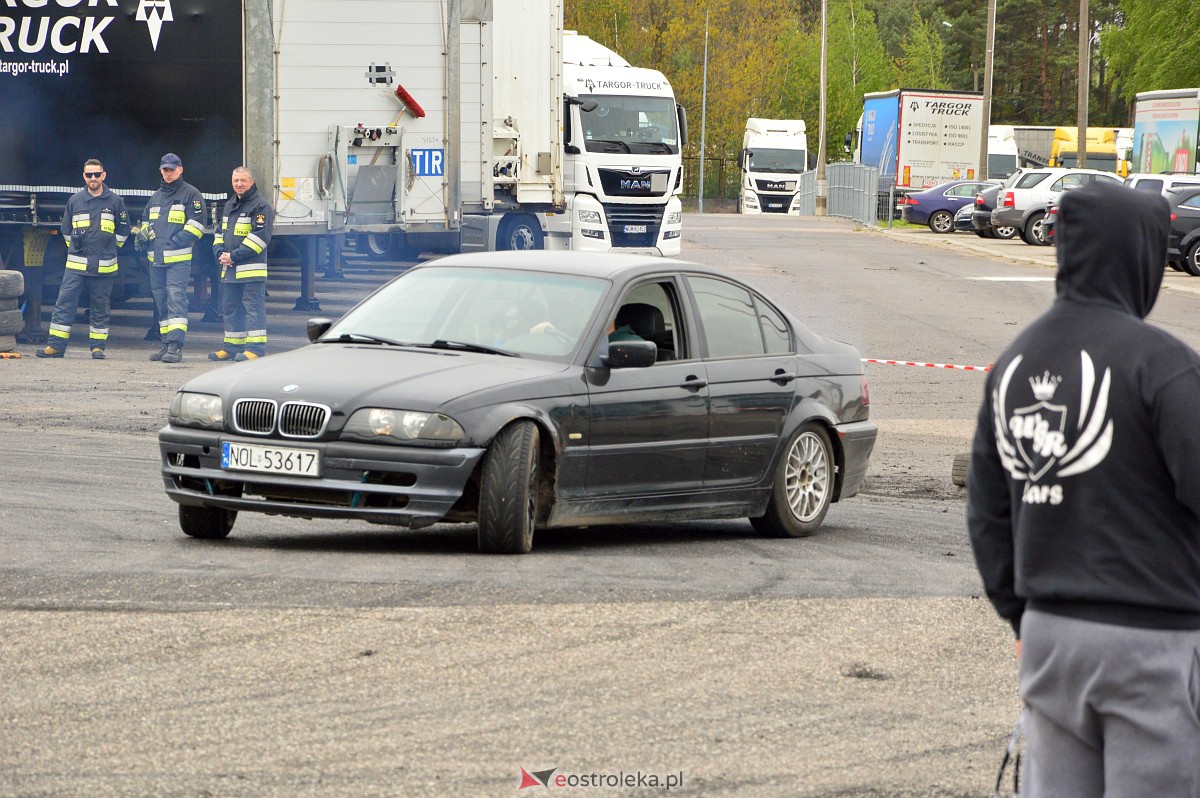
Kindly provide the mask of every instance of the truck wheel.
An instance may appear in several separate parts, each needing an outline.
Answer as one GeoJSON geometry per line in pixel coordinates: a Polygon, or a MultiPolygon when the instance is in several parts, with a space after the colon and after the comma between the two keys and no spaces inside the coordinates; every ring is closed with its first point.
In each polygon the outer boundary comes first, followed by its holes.
{"type": "Polygon", "coordinates": [[[530,552],[537,518],[539,429],[536,424],[526,419],[509,425],[498,433],[489,447],[483,467],[478,516],[478,549],[483,552],[521,554],[530,552]]]}
{"type": "Polygon", "coordinates": [[[16,298],[21,296],[24,292],[24,278],[21,272],[13,270],[0,270],[0,298],[16,298]]]}
{"type": "Polygon", "coordinates": [[[237,516],[237,512],[222,508],[179,505],[179,520],[182,531],[190,537],[205,539],[221,539],[227,537],[231,531],[237,516]]]}
{"type": "Polygon", "coordinates": [[[356,251],[374,260],[379,260],[387,258],[392,244],[392,236],[388,233],[367,233],[359,235],[356,241],[356,251]]]}
{"type": "Polygon", "coordinates": [[[941,210],[935,212],[929,217],[928,224],[929,228],[935,233],[944,234],[953,232],[954,226],[953,216],[947,211],[941,210]]]}
{"type": "Polygon", "coordinates": [[[1026,223],[1025,232],[1025,238],[1027,243],[1037,246],[1047,246],[1051,243],[1046,236],[1044,225],[1045,216],[1045,212],[1037,212],[1030,216],[1026,223]]]}
{"type": "Polygon", "coordinates": [[[1188,251],[1186,259],[1183,262],[1184,267],[1188,274],[1195,276],[1200,276],[1200,240],[1191,245],[1188,251]]]}
{"type": "Polygon", "coordinates": [[[511,218],[502,225],[500,234],[499,249],[514,251],[539,250],[544,249],[544,237],[537,220],[528,214],[523,214],[511,218]]]}
{"type": "Polygon", "coordinates": [[[749,519],[759,534],[769,537],[806,537],[812,535],[820,526],[832,501],[834,472],[832,450],[828,435],[820,424],[809,422],[801,426],[789,443],[777,467],[766,513],[762,517],[749,519]]]}

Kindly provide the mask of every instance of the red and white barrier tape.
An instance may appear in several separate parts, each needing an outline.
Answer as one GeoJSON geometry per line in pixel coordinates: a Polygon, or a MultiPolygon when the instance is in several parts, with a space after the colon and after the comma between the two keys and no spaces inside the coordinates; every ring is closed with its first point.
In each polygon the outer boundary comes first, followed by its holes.
{"type": "Polygon", "coordinates": [[[867,363],[891,365],[917,366],[935,368],[984,372],[990,372],[993,365],[983,366],[962,365],[938,363],[862,358],[862,362],[867,363]]]}

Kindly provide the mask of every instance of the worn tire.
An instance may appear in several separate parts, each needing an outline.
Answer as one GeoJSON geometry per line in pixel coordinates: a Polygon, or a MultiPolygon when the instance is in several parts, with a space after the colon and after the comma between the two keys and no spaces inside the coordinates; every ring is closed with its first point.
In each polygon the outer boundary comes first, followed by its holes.
{"type": "Polygon", "coordinates": [[[13,310],[4,310],[0,311],[0,335],[16,334],[24,330],[25,324],[23,314],[18,308],[13,310]]]}
{"type": "Polygon", "coordinates": [[[929,217],[927,224],[932,232],[940,234],[945,234],[954,232],[954,219],[952,214],[944,210],[938,210],[929,217]]]}
{"type": "Polygon", "coordinates": [[[0,312],[15,310],[20,307],[20,301],[18,297],[4,297],[0,299],[0,312]]]}
{"type": "Polygon", "coordinates": [[[777,466],[766,513],[762,517],[750,519],[753,526],[761,534],[768,537],[806,537],[812,535],[820,526],[832,501],[834,487],[835,465],[829,436],[824,427],[816,422],[808,422],[801,426],[789,441],[777,466]]]}
{"type": "Polygon", "coordinates": [[[221,508],[179,505],[179,520],[182,531],[190,537],[205,539],[221,539],[226,537],[231,533],[238,512],[221,508]]]}
{"type": "Polygon", "coordinates": [[[969,452],[955,454],[952,461],[951,478],[954,485],[961,487],[965,487],[970,466],[971,453],[969,452]]]}
{"type": "Polygon", "coordinates": [[[1186,272],[1193,276],[1200,276],[1200,240],[1191,245],[1182,264],[1186,272]]]}
{"type": "Polygon", "coordinates": [[[24,292],[24,277],[21,272],[13,270],[0,270],[0,298],[16,298],[21,296],[24,292]]]}
{"type": "Polygon", "coordinates": [[[12,352],[16,351],[17,343],[15,335],[0,335],[0,352],[12,352]]]}
{"type": "Polygon", "coordinates": [[[478,512],[478,549],[483,552],[519,554],[531,551],[538,510],[539,430],[536,424],[527,420],[520,420],[505,427],[493,439],[484,460],[478,512]]]}

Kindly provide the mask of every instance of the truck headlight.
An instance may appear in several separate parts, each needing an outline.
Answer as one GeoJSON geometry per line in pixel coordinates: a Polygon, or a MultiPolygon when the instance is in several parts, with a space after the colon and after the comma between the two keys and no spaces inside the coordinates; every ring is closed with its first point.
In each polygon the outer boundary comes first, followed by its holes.
{"type": "Polygon", "coordinates": [[[223,407],[221,398],[215,395],[187,392],[178,392],[173,399],[169,414],[169,423],[176,426],[195,427],[220,430],[223,425],[223,407]]]}
{"type": "Polygon", "coordinates": [[[577,211],[579,220],[580,222],[588,224],[602,224],[602,217],[600,212],[595,210],[581,209],[577,211]]]}
{"type": "Polygon", "coordinates": [[[674,211],[668,215],[665,224],[670,225],[681,224],[682,219],[682,215],[681,211],[674,211]]]}
{"type": "Polygon", "coordinates": [[[349,436],[367,440],[379,440],[383,442],[405,442],[417,440],[451,442],[458,441],[465,437],[465,432],[455,420],[443,414],[381,408],[361,408],[352,415],[341,433],[343,437],[349,436]]]}

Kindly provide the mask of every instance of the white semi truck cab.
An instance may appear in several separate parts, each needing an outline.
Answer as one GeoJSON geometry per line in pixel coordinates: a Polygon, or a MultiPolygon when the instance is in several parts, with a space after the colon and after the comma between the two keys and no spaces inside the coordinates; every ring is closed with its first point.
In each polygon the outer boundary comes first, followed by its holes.
{"type": "Polygon", "coordinates": [[[741,189],[738,202],[739,212],[745,214],[776,213],[799,213],[800,174],[808,169],[808,152],[805,121],[801,120],[782,120],[751,118],[746,123],[742,148],[738,160],[741,178],[741,189]]]}
{"type": "Polygon", "coordinates": [[[686,115],[676,102],[671,85],[660,71],[631,66],[623,57],[591,39],[571,31],[563,31],[563,89],[564,93],[563,136],[563,189],[566,213],[548,217],[550,239],[569,236],[571,249],[652,253],[668,256],[680,254],[682,225],[682,149],[686,142],[686,115]]]}

